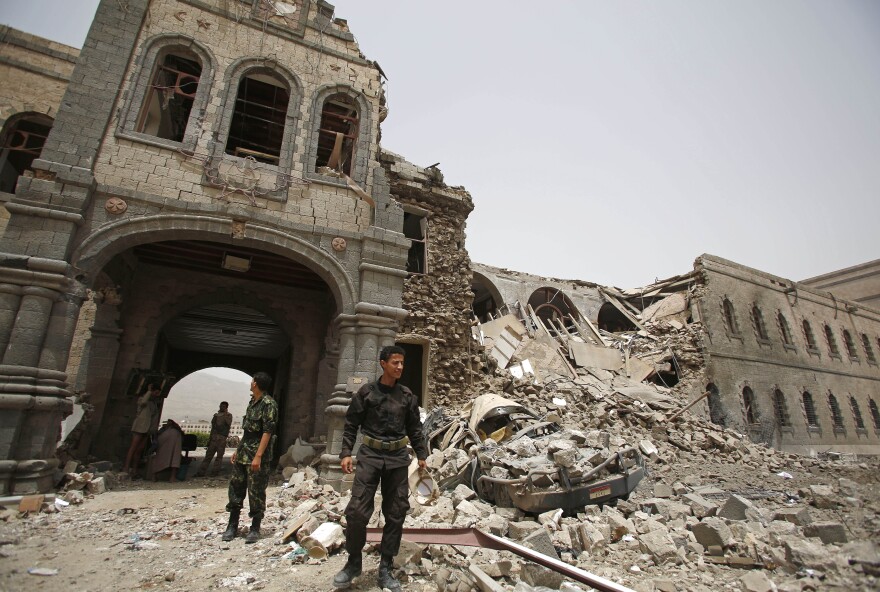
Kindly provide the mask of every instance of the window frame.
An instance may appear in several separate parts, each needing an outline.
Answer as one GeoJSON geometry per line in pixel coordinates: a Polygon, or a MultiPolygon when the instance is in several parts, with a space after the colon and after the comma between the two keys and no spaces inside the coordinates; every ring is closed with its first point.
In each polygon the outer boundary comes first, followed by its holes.
{"type": "Polygon", "coordinates": [[[773,393],[774,417],[779,428],[783,430],[790,430],[793,428],[785,396],[783,392],[780,388],[776,387],[773,393]]]}
{"type": "Polygon", "coordinates": [[[316,162],[324,102],[336,95],[343,94],[354,100],[359,112],[359,122],[356,141],[353,150],[353,160],[350,178],[363,188],[366,188],[368,169],[368,160],[372,144],[372,105],[363,94],[348,85],[338,84],[329,84],[321,87],[312,95],[306,147],[301,156],[305,179],[344,187],[348,187],[347,181],[335,175],[317,173],[316,162]]]}
{"type": "Polygon", "coordinates": [[[790,324],[782,311],[778,309],[777,314],[777,326],[779,330],[782,343],[784,349],[789,350],[796,351],[796,346],[794,342],[793,335],[790,324]]]}
{"type": "Polygon", "coordinates": [[[162,34],[151,38],[145,42],[135,63],[138,69],[127,90],[127,96],[115,133],[116,137],[136,142],[174,150],[194,152],[201,134],[208,130],[196,124],[203,121],[214,82],[216,60],[210,50],[195,40],[185,36],[176,34],[162,34]],[[174,53],[188,59],[195,56],[200,62],[202,68],[182,141],[176,141],[155,136],[138,130],[157,70],[162,64],[169,53],[174,53]],[[180,53],[174,52],[179,49],[180,53]]]}
{"type": "Polygon", "coordinates": [[[806,351],[817,356],[821,355],[811,324],[808,319],[802,319],[802,331],[804,336],[806,351]]]}
{"type": "Polygon", "coordinates": [[[818,415],[812,395],[809,391],[803,391],[801,394],[801,401],[808,432],[821,432],[821,426],[818,415]]]}
{"type": "Polygon", "coordinates": [[[834,334],[833,328],[828,324],[823,322],[823,331],[828,349],[829,357],[840,360],[842,359],[841,353],[834,334]]]}
{"type": "MultiPolygon", "coordinates": [[[[217,170],[222,164],[237,166],[248,162],[247,158],[225,153],[235,109],[240,81],[250,74],[268,73],[281,79],[287,83],[289,96],[281,147],[277,165],[258,161],[258,168],[268,176],[274,176],[273,186],[255,186],[261,199],[283,202],[287,200],[291,179],[294,175],[293,166],[295,155],[298,151],[297,144],[303,89],[302,84],[297,76],[276,62],[265,58],[243,57],[230,65],[224,73],[222,98],[214,126],[214,139],[211,155],[213,170],[217,170]]],[[[216,186],[209,178],[207,169],[202,181],[204,185],[216,186]]]]}
{"type": "Polygon", "coordinates": [[[426,276],[430,274],[429,263],[429,212],[420,208],[414,208],[410,206],[403,206],[404,213],[403,218],[403,225],[404,237],[411,242],[408,251],[406,269],[408,276],[426,276]],[[422,239],[416,239],[406,235],[406,220],[407,216],[416,216],[421,222],[420,227],[423,227],[424,235],[422,239]],[[417,243],[422,245],[422,262],[424,270],[420,272],[410,270],[409,261],[409,254],[412,249],[417,243]]]}
{"type": "Polygon", "coordinates": [[[722,313],[722,317],[725,329],[728,336],[737,339],[742,340],[742,335],[739,329],[737,320],[735,307],[729,296],[724,296],[721,303],[722,313]]]}
{"type": "Polygon", "coordinates": [[[829,391],[827,397],[827,401],[831,414],[832,422],[832,426],[834,433],[842,434],[846,433],[843,415],[839,402],[834,394],[829,391]]]}

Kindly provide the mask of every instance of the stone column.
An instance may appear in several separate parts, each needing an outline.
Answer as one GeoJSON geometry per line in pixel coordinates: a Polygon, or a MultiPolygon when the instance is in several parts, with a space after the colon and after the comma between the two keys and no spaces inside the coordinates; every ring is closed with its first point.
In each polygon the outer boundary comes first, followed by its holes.
{"type": "Polygon", "coordinates": [[[0,359],[7,348],[15,321],[16,316],[18,312],[21,298],[22,286],[13,284],[0,284],[0,359]]]}
{"type": "Polygon", "coordinates": [[[34,366],[38,364],[52,308],[55,300],[60,294],[52,290],[35,286],[24,286],[22,290],[22,296],[6,350],[2,358],[3,365],[28,366],[34,366]]]}
{"type": "Polygon", "coordinates": [[[352,315],[341,315],[336,319],[339,324],[340,346],[339,381],[326,409],[328,426],[327,449],[321,460],[321,482],[332,486],[338,490],[345,490],[351,486],[351,476],[344,476],[341,472],[338,455],[341,450],[345,414],[352,396],[358,387],[378,375],[378,357],[381,346],[393,341],[399,319],[407,315],[405,310],[382,306],[380,311],[377,304],[369,307],[352,315]]]}

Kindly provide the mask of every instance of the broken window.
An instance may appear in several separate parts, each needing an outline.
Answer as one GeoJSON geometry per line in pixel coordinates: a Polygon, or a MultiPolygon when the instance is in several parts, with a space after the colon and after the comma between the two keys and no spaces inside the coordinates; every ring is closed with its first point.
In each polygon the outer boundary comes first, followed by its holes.
{"type": "Polygon", "coordinates": [[[260,162],[277,165],[279,161],[284,135],[290,92],[286,82],[271,72],[251,72],[240,80],[226,146],[225,153],[240,157],[251,157],[260,162]]]}
{"type": "Polygon", "coordinates": [[[831,393],[828,394],[828,402],[832,417],[833,425],[835,431],[843,430],[844,426],[843,422],[843,418],[839,404],[835,396],[831,393]]]}
{"type": "Polygon", "coordinates": [[[826,324],[824,326],[824,331],[830,355],[834,357],[840,358],[840,354],[839,349],[834,336],[832,328],[826,324]]]}
{"type": "Polygon", "coordinates": [[[749,386],[744,387],[742,392],[744,409],[746,421],[749,425],[758,423],[757,416],[754,393],[749,386]]]}
{"type": "Polygon", "coordinates": [[[850,403],[853,415],[855,425],[858,430],[864,430],[865,426],[863,418],[857,401],[854,396],[850,396],[850,403]]]}
{"type": "Polygon", "coordinates": [[[869,399],[869,410],[870,410],[875,430],[880,430],[880,411],[874,399],[869,399]]]}
{"type": "Polygon", "coordinates": [[[845,329],[843,331],[843,336],[846,348],[850,359],[854,360],[858,360],[858,356],[855,344],[849,331],[845,329]]]}
{"type": "Polygon", "coordinates": [[[864,332],[861,336],[867,360],[869,363],[876,364],[877,362],[869,337],[864,332]]]}
{"type": "Polygon", "coordinates": [[[793,346],[793,342],[790,327],[788,322],[786,318],[780,310],[777,315],[777,320],[780,332],[782,339],[784,345],[789,346],[793,346]]]}
{"type": "Polygon", "coordinates": [[[352,165],[355,155],[355,148],[358,137],[359,123],[359,115],[357,106],[354,99],[344,94],[335,94],[325,100],[322,109],[315,168],[326,167],[351,176],[352,165]]]}
{"type": "Polygon", "coordinates": [[[427,219],[423,216],[416,215],[408,212],[404,212],[404,223],[403,227],[404,235],[412,242],[408,252],[406,270],[411,273],[418,274],[422,274],[427,273],[427,219]]]}
{"type": "Polygon", "coordinates": [[[802,400],[808,428],[819,428],[819,423],[812,396],[809,392],[805,391],[802,396],[802,400]]]}
{"type": "Polygon", "coordinates": [[[781,427],[787,427],[791,425],[786,403],[784,395],[781,390],[775,388],[774,395],[774,412],[777,423],[781,427]]]}
{"type": "Polygon", "coordinates": [[[816,345],[816,341],[810,324],[805,318],[802,325],[807,349],[808,349],[818,353],[818,349],[816,345]]]}
{"type": "Polygon", "coordinates": [[[752,308],[752,313],[757,339],[763,341],[769,341],[769,337],[763,317],[763,313],[755,303],[752,308]]]}
{"type": "Polygon", "coordinates": [[[176,49],[158,62],[145,98],[136,129],[139,132],[160,138],[179,142],[183,140],[197,91],[202,70],[202,66],[197,57],[176,49]]]}
{"type": "Polygon", "coordinates": [[[19,176],[31,168],[33,161],[39,157],[46,139],[52,126],[53,120],[45,115],[37,114],[29,114],[8,120],[2,136],[2,146],[0,146],[0,191],[14,194],[19,176]]]}
{"type": "Polygon", "coordinates": [[[740,334],[736,320],[734,307],[731,301],[725,297],[722,304],[724,320],[728,332],[735,335],[740,334]]]}

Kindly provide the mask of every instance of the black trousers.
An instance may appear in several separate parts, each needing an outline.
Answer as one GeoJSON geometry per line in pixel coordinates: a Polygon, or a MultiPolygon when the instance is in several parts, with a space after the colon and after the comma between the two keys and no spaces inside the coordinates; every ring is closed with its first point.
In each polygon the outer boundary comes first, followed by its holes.
{"type": "Polygon", "coordinates": [[[382,511],[385,521],[380,549],[381,556],[393,557],[398,553],[402,534],[403,524],[409,507],[408,466],[388,468],[359,462],[355,474],[351,499],[346,508],[345,515],[347,521],[346,536],[346,549],[350,556],[359,557],[366,542],[366,533],[367,525],[374,509],[374,500],[377,489],[381,483],[382,511]]]}

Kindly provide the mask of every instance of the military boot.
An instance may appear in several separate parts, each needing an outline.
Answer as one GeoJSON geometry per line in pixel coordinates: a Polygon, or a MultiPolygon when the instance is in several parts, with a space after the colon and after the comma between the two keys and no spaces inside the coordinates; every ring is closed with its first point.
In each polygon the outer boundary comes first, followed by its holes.
{"type": "Polygon", "coordinates": [[[226,542],[233,540],[236,537],[239,524],[240,514],[240,510],[230,511],[229,521],[228,525],[222,536],[222,540],[226,542]]]}
{"type": "Polygon", "coordinates": [[[260,536],[260,530],[261,518],[253,517],[251,526],[249,531],[245,539],[245,544],[251,544],[255,543],[259,540],[260,536]]]}
{"type": "Polygon", "coordinates": [[[392,576],[393,562],[393,557],[389,556],[382,556],[379,566],[378,573],[377,584],[380,589],[384,590],[386,589],[392,592],[401,592],[401,586],[398,580],[392,576]]]}
{"type": "Polygon", "coordinates": [[[333,586],[338,589],[348,588],[352,583],[354,579],[362,573],[362,558],[359,554],[358,556],[350,555],[343,569],[334,576],[333,581],[333,586]]]}

